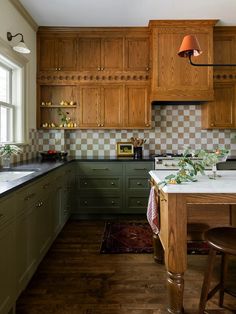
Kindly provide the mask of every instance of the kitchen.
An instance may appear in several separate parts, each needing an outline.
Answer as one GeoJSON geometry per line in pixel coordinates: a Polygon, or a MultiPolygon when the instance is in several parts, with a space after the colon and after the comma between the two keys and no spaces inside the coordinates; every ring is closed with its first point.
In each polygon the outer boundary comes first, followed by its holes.
{"type": "MultiPolygon", "coordinates": [[[[18,31],[23,33],[25,42],[30,47],[31,53],[25,57],[29,60],[26,67],[28,77],[26,86],[27,92],[27,107],[26,112],[27,122],[24,126],[26,138],[28,137],[28,145],[23,146],[24,153],[17,156],[17,161],[30,159],[36,157],[37,152],[52,149],[59,151],[67,151],[70,156],[94,158],[93,157],[103,158],[111,156],[116,157],[116,146],[117,142],[126,142],[132,137],[137,137],[147,139],[143,149],[143,155],[148,158],[150,154],[152,155],[161,152],[178,152],[182,151],[184,145],[191,145],[193,149],[202,149],[211,150],[213,145],[221,145],[230,150],[230,155],[236,155],[236,141],[233,129],[216,127],[211,130],[207,129],[202,129],[202,103],[194,101],[194,103],[189,99],[184,102],[180,100],[174,102],[173,95],[167,106],[164,98],[152,105],[151,115],[150,120],[152,125],[144,128],[133,128],[131,127],[123,129],[105,128],[100,130],[87,127],[67,130],[61,129],[50,130],[36,127],[36,113],[42,101],[50,101],[50,99],[41,99],[36,103],[36,38],[35,25],[31,19],[30,25],[35,27],[28,26],[29,16],[26,21],[23,17],[26,13],[21,9],[19,14],[17,8],[17,1],[12,1],[1,4],[1,27],[0,36],[6,47],[12,44],[7,42],[6,35],[9,30],[15,35],[18,31]]],[[[224,11],[215,5],[213,9],[206,13],[205,19],[213,19],[216,17],[220,19],[217,25],[235,25],[233,17],[228,16],[233,10],[226,10],[224,19],[224,11]]],[[[194,16],[190,9],[189,16],[177,15],[180,9],[176,6],[176,16],[166,16],[161,8],[155,10],[164,14],[157,15],[150,11],[146,21],[139,25],[147,27],[149,20],[173,19],[177,19],[181,18],[186,19],[196,18],[203,19],[199,11],[200,16],[194,16]]],[[[230,79],[231,72],[228,68],[226,79],[229,84],[229,91],[233,88],[230,79]]],[[[101,23],[95,26],[117,26],[111,21],[105,25],[101,23]]],[[[53,23],[41,25],[65,25],[56,21],[53,23]]],[[[94,26],[92,22],[88,24],[80,24],[74,26],[94,26]]],[[[220,84],[225,78],[219,73],[218,75],[220,84]]],[[[45,85],[42,77],[38,77],[41,86],[45,85]]],[[[122,24],[116,24],[119,26],[127,26],[127,21],[122,24]]],[[[145,77],[142,72],[143,81],[145,86],[145,77]]],[[[43,95],[47,95],[47,91],[43,90],[43,95]]],[[[48,108],[39,108],[43,112],[48,108]]],[[[137,26],[135,22],[129,26],[137,26]]],[[[48,123],[52,121],[41,121],[48,123]]],[[[187,67],[187,60],[184,60],[187,67]]],[[[190,5],[185,3],[185,7],[190,5]]],[[[234,58],[230,61],[235,62],[234,58]]],[[[74,110],[73,107],[68,110],[74,110]]],[[[38,120],[38,127],[40,123],[38,120]]]]}

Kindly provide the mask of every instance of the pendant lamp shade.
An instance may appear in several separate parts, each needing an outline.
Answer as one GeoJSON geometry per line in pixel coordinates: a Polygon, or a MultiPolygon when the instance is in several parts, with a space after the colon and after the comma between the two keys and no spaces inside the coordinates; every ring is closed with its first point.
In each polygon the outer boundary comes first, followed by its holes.
{"type": "Polygon", "coordinates": [[[197,38],[193,35],[186,35],[183,39],[178,54],[181,57],[185,57],[185,58],[193,55],[194,56],[199,56],[202,52],[197,38]]]}

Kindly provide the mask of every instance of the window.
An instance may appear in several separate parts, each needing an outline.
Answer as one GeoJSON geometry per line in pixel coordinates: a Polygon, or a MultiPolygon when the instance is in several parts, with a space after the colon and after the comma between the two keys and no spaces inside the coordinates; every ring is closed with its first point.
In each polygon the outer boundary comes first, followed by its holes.
{"type": "Polygon", "coordinates": [[[11,60],[0,54],[0,143],[24,142],[24,133],[23,120],[24,116],[23,97],[23,70],[24,68],[15,63],[11,60]]]}

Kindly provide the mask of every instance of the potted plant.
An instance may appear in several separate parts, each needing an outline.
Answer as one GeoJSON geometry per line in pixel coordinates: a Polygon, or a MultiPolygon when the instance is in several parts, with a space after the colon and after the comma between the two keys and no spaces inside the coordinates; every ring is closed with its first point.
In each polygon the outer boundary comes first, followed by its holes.
{"type": "Polygon", "coordinates": [[[5,144],[0,146],[0,156],[2,159],[2,167],[5,168],[10,168],[11,158],[12,155],[16,155],[22,152],[22,149],[15,145],[11,144],[5,144]]]}

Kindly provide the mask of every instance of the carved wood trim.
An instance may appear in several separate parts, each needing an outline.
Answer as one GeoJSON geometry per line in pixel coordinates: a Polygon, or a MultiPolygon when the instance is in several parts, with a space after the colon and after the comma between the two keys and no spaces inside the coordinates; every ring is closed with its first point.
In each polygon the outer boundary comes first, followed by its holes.
{"type": "Polygon", "coordinates": [[[69,73],[60,73],[54,72],[56,73],[40,73],[37,77],[37,82],[40,83],[46,83],[55,82],[53,83],[62,82],[66,82],[66,84],[74,84],[84,82],[98,83],[111,82],[146,82],[150,80],[150,75],[142,72],[133,74],[93,74],[89,73],[85,74],[69,73]]]}

